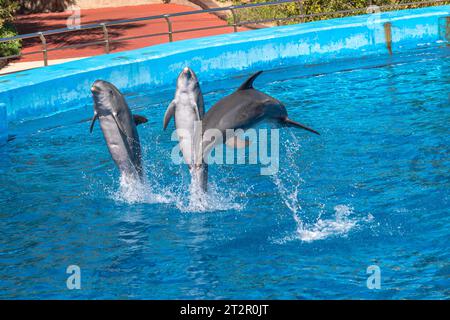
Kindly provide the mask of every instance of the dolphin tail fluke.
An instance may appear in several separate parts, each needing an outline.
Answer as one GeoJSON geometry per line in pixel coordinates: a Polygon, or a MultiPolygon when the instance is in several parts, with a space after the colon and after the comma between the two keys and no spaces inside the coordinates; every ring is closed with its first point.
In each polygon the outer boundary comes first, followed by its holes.
{"type": "Polygon", "coordinates": [[[96,113],[95,113],[93,118],[92,119],[90,127],[90,133],[92,133],[95,122],[98,118],[98,114],[96,113]]]}
{"type": "Polygon", "coordinates": [[[255,80],[263,71],[258,71],[247,79],[238,89],[239,90],[243,90],[252,89],[253,87],[253,83],[255,80]]]}
{"type": "Polygon", "coordinates": [[[292,120],[288,118],[287,118],[283,121],[287,126],[300,128],[305,130],[309,131],[318,135],[320,135],[320,133],[313,129],[306,126],[302,124],[292,120]]]}

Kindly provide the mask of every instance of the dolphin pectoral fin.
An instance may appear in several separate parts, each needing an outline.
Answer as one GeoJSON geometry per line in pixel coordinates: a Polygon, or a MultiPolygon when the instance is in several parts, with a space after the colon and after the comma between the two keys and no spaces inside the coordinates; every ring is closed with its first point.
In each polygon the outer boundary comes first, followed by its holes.
{"type": "Polygon", "coordinates": [[[241,90],[252,89],[253,87],[253,83],[255,80],[263,71],[258,71],[247,79],[238,89],[238,91],[241,90]]]}
{"type": "Polygon", "coordinates": [[[241,149],[246,147],[250,145],[251,143],[251,142],[247,140],[243,140],[236,136],[229,138],[225,143],[228,147],[233,148],[241,149]]]}
{"type": "Polygon", "coordinates": [[[136,126],[141,125],[139,124],[147,123],[148,121],[148,119],[146,117],[138,115],[133,115],[134,122],[136,126]]]}
{"type": "Polygon", "coordinates": [[[98,118],[98,114],[96,113],[95,112],[94,116],[91,121],[90,129],[90,133],[92,133],[95,122],[98,118]]]}
{"type": "Polygon", "coordinates": [[[194,109],[196,113],[197,119],[197,121],[200,121],[201,119],[199,111],[198,106],[195,102],[194,104],[194,109]]]}
{"type": "Polygon", "coordinates": [[[289,119],[290,118],[287,118],[282,121],[287,125],[287,126],[301,128],[305,130],[309,131],[318,135],[320,135],[320,133],[313,129],[306,126],[302,124],[289,119]]]}
{"type": "Polygon", "coordinates": [[[116,113],[112,113],[112,116],[119,130],[123,135],[127,136],[125,131],[122,126],[118,118],[117,119],[117,115],[116,113]]]}
{"type": "Polygon", "coordinates": [[[174,116],[175,112],[176,104],[174,100],[173,100],[168,107],[165,113],[163,121],[163,127],[164,131],[166,129],[168,124],[170,121],[170,119],[174,116]]]}

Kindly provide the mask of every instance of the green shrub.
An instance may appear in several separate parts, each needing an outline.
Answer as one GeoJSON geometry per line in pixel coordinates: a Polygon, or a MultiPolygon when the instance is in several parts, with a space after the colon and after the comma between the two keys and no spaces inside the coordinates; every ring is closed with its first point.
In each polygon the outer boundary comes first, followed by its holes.
{"type": "MultiPolygon", "coordinates": [[[[3,38],[15,36],[17,33],[12,23],[14,18],[14,14],[18,8],[18,2],[14,0],[0,0],[0,38],[3,38]]],[[[2,57],[19,54],[21,46],[20,41],[12,41],[10,42],[0,43],[0,57],[2,57]]],[[[0,63],[1,66],[1,60],[0,63]]]]}
{"type": "MultiPolygon", "coordinates": [[[[369,4],[380,6],[390,5],[424,1],[422,0],[374,0],[370,1],[366,0],[304,0],[296,2],[256,8],[242,9],[236,10],[237,18],[238,22],[255,21],[262,21],[267,24],[264,20],[268,20],[279,19],[279,22],[275,21],[271,24],[289,24],[335,18],[358,14],[365,14],[369,4]],[[359,10],[354,13],[345,13],[325,14],[327,13],[348,10],[359,10]],[[304,18],[294,18],[300,15],[316,15],[304,18]]],[[[423,5],[406,5],[401,7],[402,9],[436,5],[450,4],[450,0],[443,2],[431,3],[423,5]]],[[[250,3],[272,2],[274,0],[254,0],[250,3]]],[[[244,4],[249,1],[233,0],[233,4],[244,4]]],[[[232,22],[231,16],[228,22],[232,22]]]]}
{"type": "Polygon", "coordinates": [[[18,2],[17,0],[0,0],[0,27],[3,21],[4,22],[11,22],[14,18],[14,14],[18,8],[19,7],[18,2]]]}
{"type": "MultiPolygon", "coordinates": [[[[17,55],[20,51],[21,47],[21,44],[19,40],[15,40],[17,41],[13,41],[2,43],[0,43],[0,56],[4,57],[7,56],[17,55]]],[[[5,25],[7,26],[3,26],[0,30],[0,38],[6,38],[15,36],[17,33],[15,29],[10,25],[5,25]]]]}

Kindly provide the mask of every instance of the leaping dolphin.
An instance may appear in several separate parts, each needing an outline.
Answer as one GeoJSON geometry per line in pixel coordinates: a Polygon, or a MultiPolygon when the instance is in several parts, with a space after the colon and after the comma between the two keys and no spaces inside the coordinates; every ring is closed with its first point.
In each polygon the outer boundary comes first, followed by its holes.
{"type": "Polygon", "coordinates": [[[120,91],[112,84],[98,79],[91,87],[94,103],[94,115],[90,127],[90,132],[92,132],[95,122],[98,118],[106,142],[111,155],[122,175],[132,178],[142,179],[143,173],[140,142],[136,126],[147,121],[145,117],[135,115],[133,116],[128,105],[120,91]]]}
{"type": "MultiPolygon", "coordinates": [[[[205,132],[211,129],[217,129],[222,133],[223,141],[203,141],[203,156],[207,156],[208,152],[216,145],[225,142],[226,134],[226,129],[248,129],[263,121],[274,121],[283,126],[295,127],[303,129],[319,135],[318,132],[304,125],[289,119],[285,106],[278,100],[260,91],[254,89],[253,84],[254,80],[263,72],[261,70],[250,77],[233,93],[223,98],[207,111],[204,117],[202,125],[203,129],[203,138],[205,132]]],[[[230,144],[238,145],[243,143],[236,140],[230,144]]]]}
{"type": "Polygon", "coordinates": [[[177,86],[174,99],[168,107],[164,116],[163,125],[164,131],[173,116],[177,133],[179,142],[179,146],[185,162],[188,166],[192,178],[193,186],[198,185],[204,191],[206,191],[207,185],[207,179],[208,169],[207,164],[200,160],[195,159],[196,151],[200,145],[196,142],[202,139],[196,138],[196,134],[201,134],[201,126],[199,126],[204,115],[204,102],[202,93],[200,87],[199,81],[194,71],[186,66],[179,75],[177,81],[177,86]],[[199,131],[196,132],[197,127],[199,131]]]}

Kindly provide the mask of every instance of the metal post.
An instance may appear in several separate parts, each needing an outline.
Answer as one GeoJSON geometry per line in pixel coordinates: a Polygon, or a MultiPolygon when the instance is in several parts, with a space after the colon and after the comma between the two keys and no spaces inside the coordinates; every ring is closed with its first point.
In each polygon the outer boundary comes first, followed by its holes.
{"type": "Polygon", "coordinates": [[[392,46],[392,23],[390,22],[386,22],[388,23],[384,23],[385,37],[386,42],[386,46],[388,50],[390,55],[394,54],[393,53],[392,46]]]}
{"type": "Polygon", "coordinates": [[[450,41],[450,16],[448,16],[444,19],[446,20],[445,25],[445,39],[448,41],[450,41]]]}
{"type": "Polygon", "coordinates": [[[302,16],[301,18],[301,22],[303,23],[305,22],[305,18],[304,15],[305,15],[304,11],[304,7],[303,0],[299,0],[299,5],[300,15],[302,16]]]}
{"type": "Polygon", "coordinates": [[[48,57],[47,44],[46,39],[42,32],[40,32],[38,33],[42,44],[42,50],[43,54],[44,66],[48,66],[48,57]]]}
{"type": "Polygon", "coordinates": [[[164,15],[164,17],[166,21],[168,26],[168,30],[169,42],[173,42],[173,35],[172,24],[170,20],[168,15],[164,15]]]}
{"type": "Polygon", "coordinates": [[[238,32],[237,25],[237,18],[235,10],[236,9],[232,6],[231,8],[230,6],[230,10],[232,14],[233,22],[233,26],[234,32],[238,32]]]}
{"type": "Polygon", "coordinates": [[[110,53],[110,48],[109,35],[107,27],[105,23],[101,23],[101,26],[103,30],[105,45],[105,53],[108,54],[110,53]]]}

